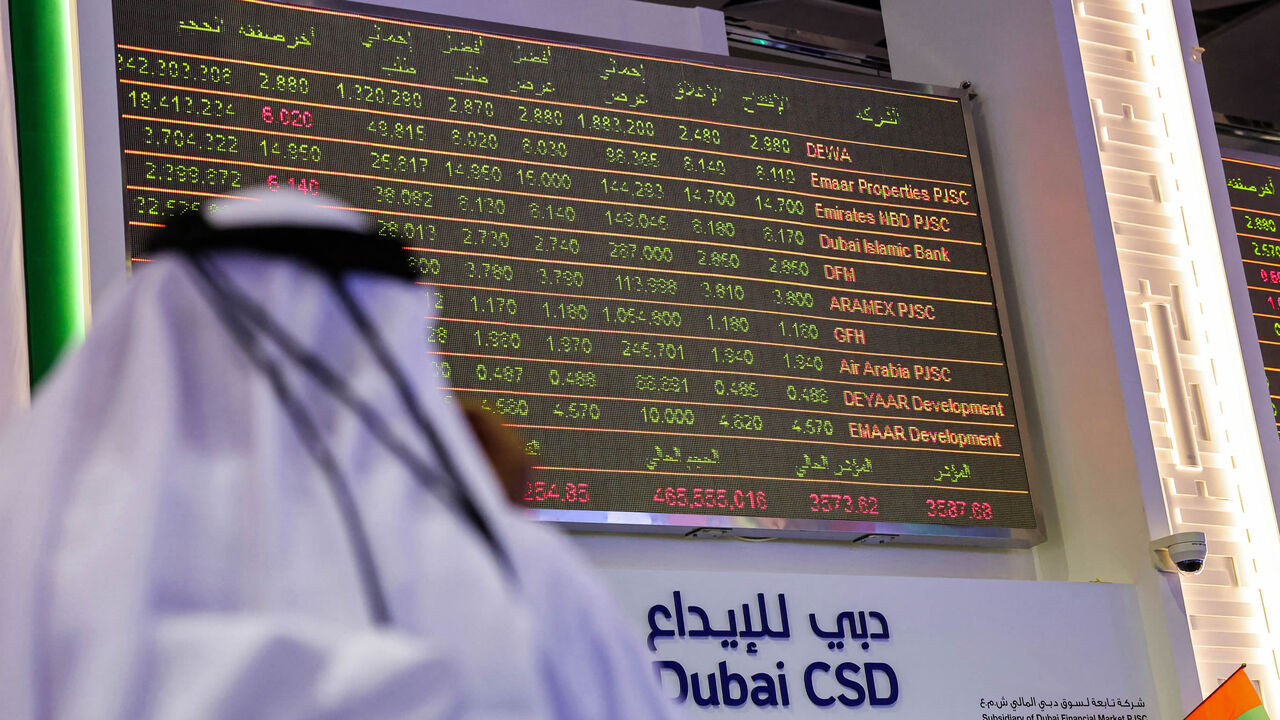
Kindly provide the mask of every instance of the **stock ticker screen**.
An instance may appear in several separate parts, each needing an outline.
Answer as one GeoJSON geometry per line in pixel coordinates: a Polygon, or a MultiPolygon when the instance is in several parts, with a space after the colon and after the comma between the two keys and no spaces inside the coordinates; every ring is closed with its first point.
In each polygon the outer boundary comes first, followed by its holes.
{"type": "MultiPolygon", "coordinates": [[[[1280,158],[1274,158],[1271,164],[1223,156],[1223,160],[1232,212],[1244,268],[1251,308],[1254,317],[1274,416],[1280,385],[1280,226],[1280,199],[1276,195],[1276,179],[1280,177],[1280,158]]],[[[1280,418],[1276,426],[1280,430],[1280,418]]]]}
{"type": "Polygon", "coordinates": [[[129,261],[141,261],[141,238],[174,215],[194,207],[216,212],[248,187],[337,197],[409,249],[430,313],[423,360],[446,393],[484,405],[522,435],[537,474],[523,499],[541,510],[650,514],[668,524],[705,525],[737,516],[800,529],[834,521],[1014,529],[1036,528],[980,212],[964,106],[957,95],[930,95],[913,86],[796,77],[714,56],[672,57],[670,52],[511,30],[493,31],[431,16],[379,17],[370,5],[306,7],[255,0],[115,0],[115,43],[129,261]]]}

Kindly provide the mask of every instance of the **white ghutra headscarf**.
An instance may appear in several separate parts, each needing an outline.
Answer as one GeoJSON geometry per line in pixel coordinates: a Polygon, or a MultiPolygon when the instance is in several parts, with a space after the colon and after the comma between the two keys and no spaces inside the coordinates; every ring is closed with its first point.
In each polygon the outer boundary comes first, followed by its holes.
{"type": "Polygon", "coordinates": [[[508,507],[460,411],[440,397],[424,351],[426,297],[421,286],[375,271],[329,273],[312,264],[247,248],[255,232],[293,246],[318,237],[360,239],[358,214],[297,200],[281,204],[261,197],[232,203],[199,220],[208,238],[237,235],[236,249],[161,253],[99,308],[87,339],[40,387],[31,411],[0,438],[0,718],[36,718],[663,718],[674,711],[659,694],[634,632],[567,543],[508,507]],[[299,361],[298,348],[336,374],[352,397],[340,398],[318,370],[299,361]],[[283,339],[261,329],[271,325],[287,333],[283,339]],[[388,361],[400,370],[401,384],[389,374],[388,361]],[[362,329],[351,303],[369,323],[362,329]]]}

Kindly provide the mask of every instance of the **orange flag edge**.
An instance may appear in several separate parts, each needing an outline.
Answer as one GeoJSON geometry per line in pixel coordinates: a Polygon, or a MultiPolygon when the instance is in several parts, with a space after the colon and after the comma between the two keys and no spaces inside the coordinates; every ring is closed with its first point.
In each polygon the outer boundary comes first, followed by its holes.
{"type": "Polygon", "coordinates": [[[1235,720],[1246,712],[1261,705],[1261,701],[1251,681],[1245,672],[1243,664],[1205,699],[1187,716],[1185,720],[1235,720]]]}

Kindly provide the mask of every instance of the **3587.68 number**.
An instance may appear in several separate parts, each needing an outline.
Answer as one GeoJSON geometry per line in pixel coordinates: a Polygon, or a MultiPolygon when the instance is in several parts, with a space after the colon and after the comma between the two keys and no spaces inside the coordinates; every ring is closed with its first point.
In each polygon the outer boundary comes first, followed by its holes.
{"type": "Polygon", "coordinates": [[[927,511],[927,517],[958,519],[989,520],[993,519],[993,509],[990,503],[976,501],[968,502],[960,500],[940,499],[926,499],[927,511]]]}

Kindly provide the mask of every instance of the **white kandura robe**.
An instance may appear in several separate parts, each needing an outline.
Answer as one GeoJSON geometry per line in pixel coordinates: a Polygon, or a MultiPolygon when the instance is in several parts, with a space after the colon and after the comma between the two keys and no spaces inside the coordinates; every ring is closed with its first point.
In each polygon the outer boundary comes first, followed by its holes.
{"type": "MultiPolygon", "coordinates": [[[[243,718],[663,718],[675,712],[661,696],[636,634],[567,542],[508,507],[460,412],[442,399],[425,350],[426,295],[422,287],[367,275],[349,276],[353,293],[378,326],[519,571],[517,582],[506,580],[479,535],[416,483],[360,422],[285,360],[288,378],[316,419],[353,492],[376,559],[394,623],[388,630],[371,625],[349,541],[331,494],[264,376],[254,368],[217,319],[185,258],[163,257],[136,273],[121,294],[98,306],[87,340],[42,384],[31,411],[0,436],[0,718],[120,719],[243,718]]],[[[436,459],[411,425],[385,377],[319,274],[278,259],[236,255],[219,260],[235,282],[359,390],[422,457],[436,459]]]]}

